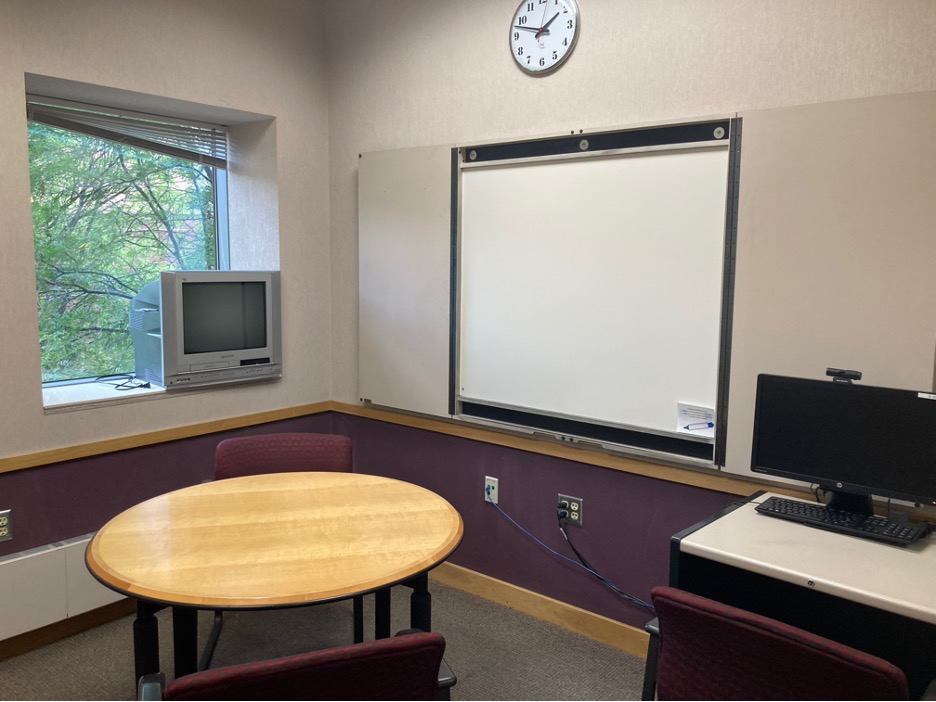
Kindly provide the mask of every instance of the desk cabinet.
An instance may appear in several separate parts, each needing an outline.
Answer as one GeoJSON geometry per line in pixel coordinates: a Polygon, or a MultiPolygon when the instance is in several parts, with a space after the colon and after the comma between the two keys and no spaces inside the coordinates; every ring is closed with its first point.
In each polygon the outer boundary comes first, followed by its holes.
{"type": "Polygon", "coordinates": [[[795,625],[889,660],[904,670],[909,680],[911,698],[919,698],[936,673],[936,543],[931,536],[909,547],[898,547],[826,531],[757,514],[753,505],[769,496],[765,493],[758,493],[671,537],[670,585],[795,625]]]}

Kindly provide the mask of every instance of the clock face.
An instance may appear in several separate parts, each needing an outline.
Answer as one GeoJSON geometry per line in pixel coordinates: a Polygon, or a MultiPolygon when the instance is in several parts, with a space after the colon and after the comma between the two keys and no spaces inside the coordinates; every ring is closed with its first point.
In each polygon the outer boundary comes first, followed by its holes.
{"type": "Polygon", "coordinates": [[[520,68],[530,74],[541,75],[556,69],[569,57],[577,39],[579,27],[579,12],[575,0],[523,0],[516,10],[510,28],[510,45],[512,56],[520,68]]]}

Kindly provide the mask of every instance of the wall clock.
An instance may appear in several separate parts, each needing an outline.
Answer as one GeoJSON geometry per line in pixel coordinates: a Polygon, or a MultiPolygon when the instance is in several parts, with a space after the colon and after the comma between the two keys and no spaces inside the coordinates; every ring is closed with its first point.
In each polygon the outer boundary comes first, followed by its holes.
{"type": "Polygon", "coordinates": [[[510,27],[510,48],[514,61],[525,72],[532,75],[542,75],[555,70],[568,59],[576,43],[580,22],[579,10],[575,0],[524,0],[516,9],[510,27]]]}

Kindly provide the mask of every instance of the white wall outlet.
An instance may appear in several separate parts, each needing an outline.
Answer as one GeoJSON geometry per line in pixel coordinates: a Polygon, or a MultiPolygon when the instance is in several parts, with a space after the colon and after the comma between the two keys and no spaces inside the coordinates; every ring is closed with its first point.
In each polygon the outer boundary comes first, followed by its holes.
{"type": "Polygon", "coordinates": [[[486,475],[484,485],[485,490],[484,497],[486,502],[498,503],[498,479],[486,475]]]}

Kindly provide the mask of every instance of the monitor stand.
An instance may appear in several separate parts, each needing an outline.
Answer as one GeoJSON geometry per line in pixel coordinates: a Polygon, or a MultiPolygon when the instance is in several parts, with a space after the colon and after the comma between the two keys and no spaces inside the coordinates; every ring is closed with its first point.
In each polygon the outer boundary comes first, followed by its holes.
{"type": "Polygon", "coordinates": [[[864,515],[873,515],[873,503],[870,495],[865,495],[833,490],[826,491],[831,494],[831,498],[827,505],[831,509],[841,510],[864,515]]]}

